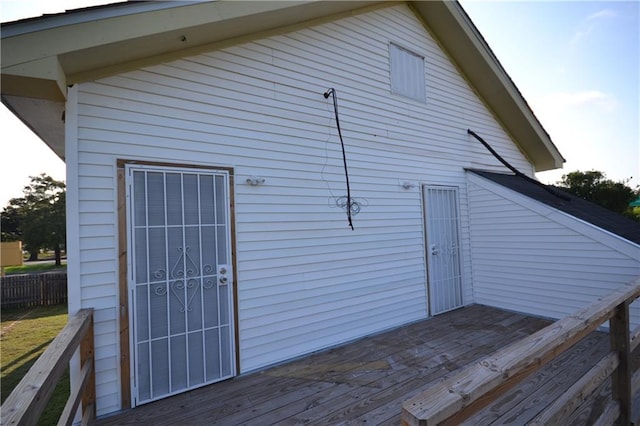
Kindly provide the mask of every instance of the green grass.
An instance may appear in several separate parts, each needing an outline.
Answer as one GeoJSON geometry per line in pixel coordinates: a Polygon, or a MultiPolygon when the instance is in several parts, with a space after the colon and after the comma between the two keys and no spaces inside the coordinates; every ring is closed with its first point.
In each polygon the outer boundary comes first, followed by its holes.
{"type": "Polygon", "coordinates": [[[30,264],[26,263],[21,266],[17,266],[5,267],[5,274],[19,274],[36,272],[51,271],[55,271],[57,270],[62,271],[66,271],[66,264],[63,263],[60,267],[52,263],[46,263],[30,264]]]}
{"type": "MultiPolygon", "coordinates": [[[[2,330],[0,336],[1,353],[0,366],[0,398],[3,402],[55,337],[67,323],[67,305],[55,305],[57,306],[40,307],[25,309],[3,311],[0,323],[2,330]]],[[[55,425],[69,396],[69,375],[67,370],[56,388],[50,402],[40,420],[39,425],[55,425]]]]}

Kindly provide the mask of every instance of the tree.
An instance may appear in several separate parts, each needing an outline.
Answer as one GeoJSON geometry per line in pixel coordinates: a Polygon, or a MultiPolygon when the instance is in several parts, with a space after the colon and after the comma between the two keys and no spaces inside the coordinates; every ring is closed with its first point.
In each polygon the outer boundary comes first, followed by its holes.
{"type": "Polygon", "coordinates": [[[633,212],[628,204],[640,195],[640,190],[635,191],[627,185],[629,180],[617,182],[606,178],[605,173],[593,170],[584,172],[576,171],[563,175],[562,180],[556,184],[568,192],[579,197],[596,203],[610,210],[624,215],[636,220],[640,220],[633,212]]]}
{"type": "Polygon", "coordinates": [[[21,240],[21,232],[19,226],[19,210],[13,206],[9,205],[0,212],[0,241],[17,241],[21,240]]]}
{"type": "Polygon", "coordinates": [[[65,242],[66,231],[65,208],[65,182],[55,180],[45,174],[34,177],[30,177],[31,183],[23,188],[23,197],[11,199],[0,215],[2,232],[2,240],[23,240],[25,248],[30,254],[30,260],[36,260],[38,252],[43,248],[54,249],[57,265],[61,265],[61,247],[65,242]]]}

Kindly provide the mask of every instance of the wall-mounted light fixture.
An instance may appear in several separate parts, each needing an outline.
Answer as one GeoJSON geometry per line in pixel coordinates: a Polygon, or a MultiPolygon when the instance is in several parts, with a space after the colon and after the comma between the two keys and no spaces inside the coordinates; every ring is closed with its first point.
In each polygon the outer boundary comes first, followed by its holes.
{"type": "Polygon", "coordinates": [[[248,178],[247,177],[246,182],[247,184],[252,186],[256,186],[264,184],[266,181],[264,177],[254,176],[252,176],[248,178]]]}
{"type": "Polygon", "coordinates": [[[400,183],[403,189],[408,190],[416,187],[416,184],[412,182],[408,181],[404,181],[400,183]]]}

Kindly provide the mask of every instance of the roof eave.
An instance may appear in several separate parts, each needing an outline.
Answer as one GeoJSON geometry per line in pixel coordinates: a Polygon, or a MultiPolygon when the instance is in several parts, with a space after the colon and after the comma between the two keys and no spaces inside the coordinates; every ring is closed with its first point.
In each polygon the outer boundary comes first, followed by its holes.
{"type": "MultiPolygon", "coordinates": [[[[392,4],[388,2],[333,1],[220,2],[172,2],[172,7],[145,6],[138,3],[115,4],[113,10],[102,8],[55,16],[3,25],[2,44],[2,88],[3,102],[34,130],[64,159],[64,146],[50,140],[46,132],[62,125],[59,121],[48,123],[31,123],[40,119],[30,116],[34,102],[17,102],[19,97],[44,99],[50,110],[46,117],[54,118],[61,102],[65,102],[67,85],[91,80],[153,64],[164,62],[287,31],[392,4]],[[53,17],[59,25],[50,24],[53,17]]],[[[421,1],[409,3],[417,13],[480,97],[538,171],[560,168],[564,160],[550,138],[460,5],[449,1],[421,1]]]]}
{"type": "Polygon", "coordinates": [[[410,3],[424,21],[428,29],[452,59],[460,71],[511,137],[534,166],[536,171],[542,171],[561,168],[565,160],[515,85],[501,65],[473,23],[458,2],[448,1],[439,2],[433,1],[419,1],[410,3]]]}
{"type": "Polygon", "coordinates": [[[64,13],[2,24],[2,102],[59,156],[64,159],[64,123],[59,119],[66,100],[68,86],[147,66],[197,54],[261,37],[285,32],[312,23],[326,21],[384,6],[390,2],[378,1],[302,1],[227,1],[205,2],[192,1],[154,2],[128,2],[71,11],[64,13]],[[34,105],[39,105],[41,112],[35,112],[34,105]]]}

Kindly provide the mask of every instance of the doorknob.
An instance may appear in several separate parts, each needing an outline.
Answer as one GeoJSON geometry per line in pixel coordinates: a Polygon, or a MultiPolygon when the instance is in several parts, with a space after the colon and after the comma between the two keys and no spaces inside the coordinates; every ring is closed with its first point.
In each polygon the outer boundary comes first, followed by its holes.
{"type": "Polygon", "coordinates": [[[439,250],[437,246],[438,245],[433,244],[430,246],[431,254],[433,255],[437,255],[439,254],[439,250]]]}
{"type": "Polygon", "coordinates": [[[228,282],[228,275],[227,275],[229,271],[228,265],[218,265],[218,280],[221,285],[226,285],[228,282]]]}

